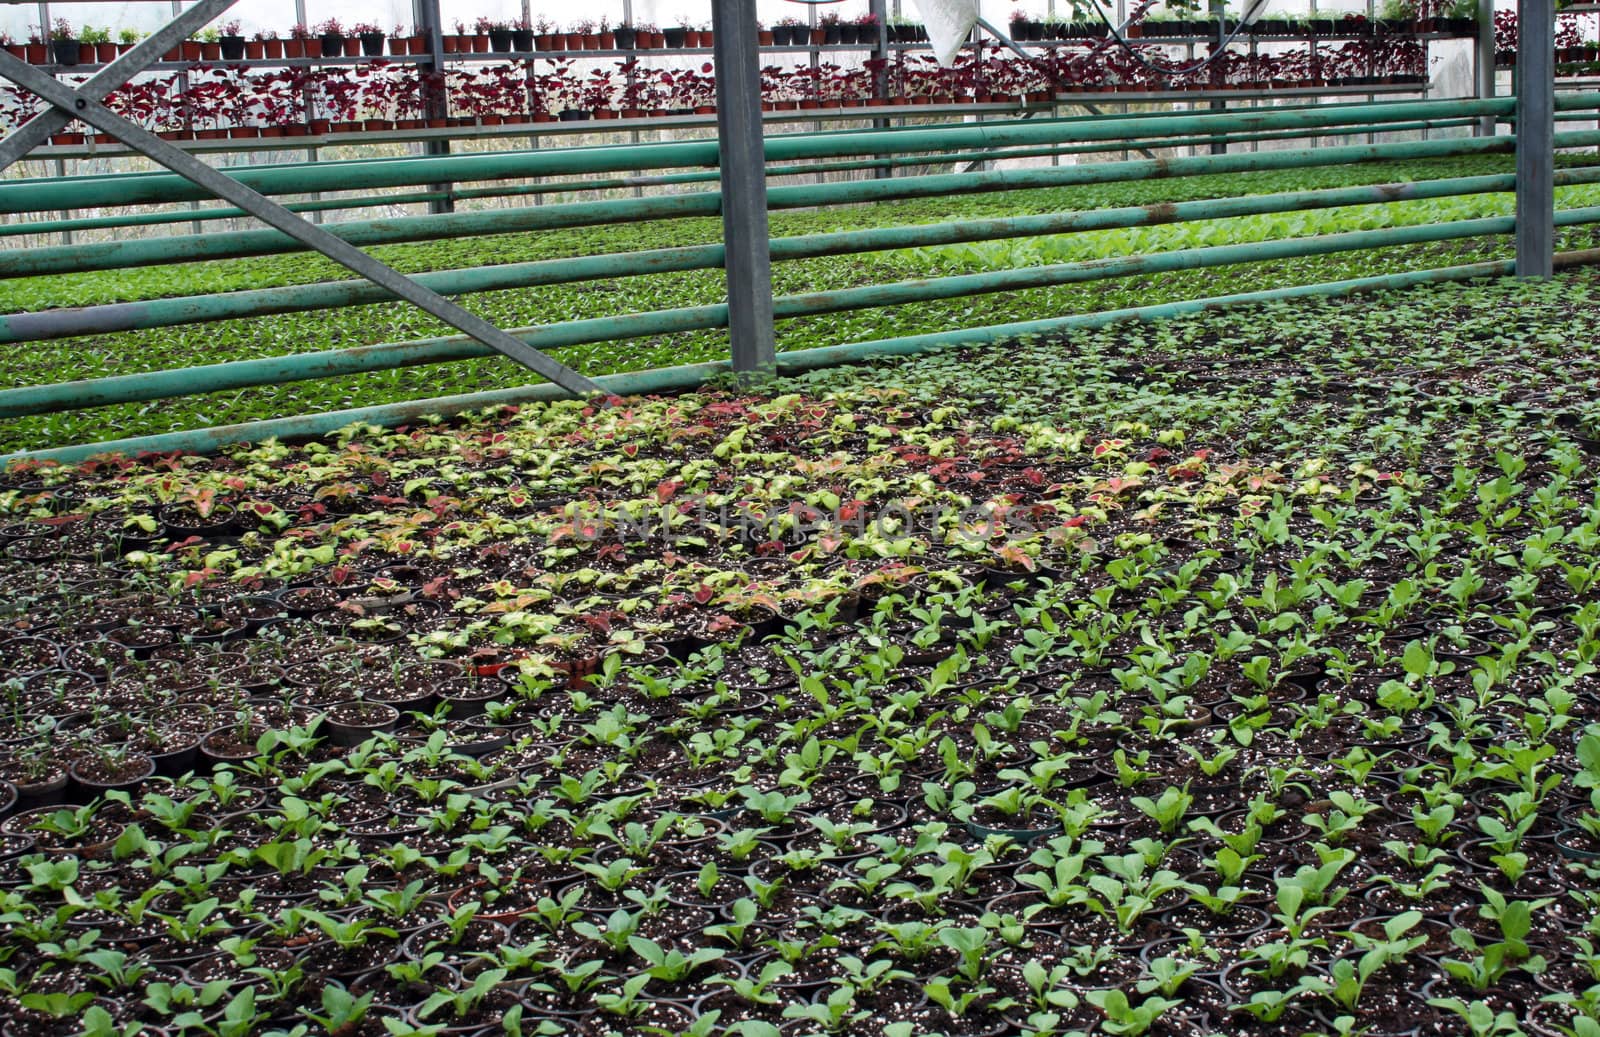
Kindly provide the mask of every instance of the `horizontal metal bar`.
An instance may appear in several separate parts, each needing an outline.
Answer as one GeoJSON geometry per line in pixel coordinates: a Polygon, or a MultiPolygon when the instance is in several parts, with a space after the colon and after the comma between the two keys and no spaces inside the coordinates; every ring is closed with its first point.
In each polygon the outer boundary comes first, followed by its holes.
{"type": "MultiPolygon", "coordinates": [[[[1379,203],[1500,192],[1515,189],[1514,175],[1504,174],[1409,183],[1326,189],[1111,209],[953,222],[780,238],[770,244],[773,260],[790,260],[908,248],[1379,203]]],[[[364,281],[346,281],[41,311],[0,316],[0,343],[45,340],[380,303],[394,296],[364,281]]],[[[723,245],[703,245],[482,267],[413,275],[416,282],[446,296],[721,267],[726,255],[723,245]]],[[[1600,169],[1564,171],[1561,183],[1592,182],[1600,178],[1600,169]]],[[[6,394],[0,391],[0,417],[7,416],[6,394]]]]}
{"type": "MultiPolygon", "coordinates": [[[[250,215],[234,207],[213,207],[152,212],[136,212],[118,215],[30,221],[18,223],[0,223],[0,237],[70,233],[94,230],[158,226],[183,223],[202,223],[225,219],[247,219],[250,215]]],[[[450,196],[450,192],[418,191],[345,199],[335,198],[304,202],[282,202],[286,210],[298,213],[362,209],[390,205],[422,203],[450,196]]]]}
{"type": "MultiPolygon", "coordinates": [[[[1074,123],[1011,121],[860,133],[774,136],[766,140],[766,159],[772,161],[1092,141],[1116,141],[1134,137],[1189,136],[1222,132],[1363,125],[1476,115],[1503,115],[1511,110],[1510,98],[1481,101],[1452,100],[1212,113],[1183,113],[1156,118],[1101,118],[1074,123]]],[[[368,161],[321,169],[316,163],[287,166],[229,169],[228,173],[262,194],[305,193],[523,177],[591,174],[717,165],[717,143],[713,140],[368,161]]],[[[206,197],[181,179],[160,174],[140,174],[65,185],[39,179],[0,184],[0,213],[200,200],[206,197]]],[[[1589,94],[1590,105],[1600,104],[1600,95],[1589,94]]]]}
{"type": "MultiPolygon", "coordinates": [[[[1200,312],[1280,300],[1332,296],[1506,275],[1513,264],[1503,261],[1371,277],[1019,323],[781,353],[776,357],[782,374],[884,357],[901,356],[983,343],[1011,342],[1022,336],[1054,334],[1077,329],[1094,329],[1131,321],[1164,319],[1200,312]]],[[[287,439],[325,435],[357,423],[388,427],[416,422],[432,415],[446,416],[494,407],[544,402],[560,398],[551,386],[535,385],[502,390],[427,399],[173,433],[128,438],[0,456],[0,466],[22,459],[75,463],[103,453],[213,452],[225,446],[274,438],[287,439]]],[[[604,392],[620,396],[645,395],[692,389],[731,371],[728,362],[712,362],[604,376],[594,379],[604,392]]]]}
{"type": "MultiPolygon", "coordinates": [[[[1509,216],[1452,223],[1385,229],[1161,253],[779,297],[774,310],[779,318],[797,318],[847,310],[927,301],[1120,277],[1509,233],[1516,222],[1509,216]]],[[[364,347],[20,389],[0,392],[0,417],[242,388],[491,355],[488,350],[459,336],[364,347]]],[[[511,332],[537,348],[550,349],[592,342],[724,327],[726,306],[714,305],[570,322],[511,332]]],[[[1600,221],[1600,207],[1562,211],[1557,220],[1562,226],[1600,221]]]]}
{"type": "Polygon", "coordinates": [[[69,87],[0,50],[0,69],[20,86],[59,108],[72,108],[77,117],[101,132],[108,133],[213,195],[246,210],[269,226],[379,285],[427,313],[492,348],[575,395],[582,396],[599,391],[587,378],[556,362],[473,313],[419,285],[377,259],[294,214],[105,107],[103,103],[76,95],[69,87]]]}
{"type": "MultiPolygon", "coordinates": [[[[718,182],[720,175],[716,170],[578,181],[544,181],[528,184],[503,184],[478,188],[456,188],[446,192],[422,191],[326,199],[310,202],[285,203],[285,208],[297,212],[351,210],[391,205],[423,203],[446,198],[455,200],[531,196],[718,182]]],[[[863,160],[768,167],[767,176],[773,178],[985,160],[989,161],[1101,153],[1104,145],[1068,144],[1050,147],[951,153],[935,156],[885,157],[863,160]]],[[[158,212],[0,224],[0,237],[148,226],[243,218],[246,214],[230,207],[158,212]]],[[[1221,142],[1229,145],[1321,137],[1352,136],[1370,132],[1361,126],[1173,139],[1161,141],[1160,148],[1179,148],[1221,142]]],[[[1382,132],[1389,133],[1477,125],[1475,117],[1386,124],[1382,132]]]]}
{"type": "MultiPolygon", "coordinates": [[[[351,244],[365,246],[665,219],[716,215],[721,205],[717,192],[697,192],[691,194],[526,207],[522,208],[343,222],[324,225],[329,232],[351,244]]],[[[118,269],[166,263],[277,254],[301,250],[297,242],[276,230],[254,230],[223,234],[197,234],[0,252],[0,278],[118,269]]]]}
{"type": "MultiPolygon", "coordinates": [[[[1516,145],[1512,136],[1399,142],[1101,163],[774,187],[768,193],[769,207],[778,209],[1115,182],[1142,179],[1329,166],[1392,159],[1411,159],[1512,152],[1516,145]]],[[[571,203],[476,212],[328,224],[330,233],[359,246],[715,214],[720,210],[719,193],[711,191],[650,198],[571,203]]],[[[274,230],[259,230],[226,235],[204,234],[97,244],[0,251],[0,278],[111,269],[178,261],[229,258],[295,251],[299,244],[274,230]]],[[[1600,132],[1558,135],[1575,147],[1600,142],[1600,132]]]]}

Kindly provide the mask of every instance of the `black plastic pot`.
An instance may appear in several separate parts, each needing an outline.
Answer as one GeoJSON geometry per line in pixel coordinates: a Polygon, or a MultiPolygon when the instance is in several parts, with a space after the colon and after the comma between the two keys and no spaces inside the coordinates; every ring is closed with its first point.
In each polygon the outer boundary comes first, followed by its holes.
{"type": "Polygon", "coordinates": [[[51,40],[51,52],[56,64],[66,66],[74,66],[79,63],[80,49],[81,45],[77,39],[69,40],[51,40]]]}
{"type": "Polygon", "coordinates": [[[687,28],[683,27],[663,28],[662,33],[667,48],[681,48],[685,46],[687,28]]]}
{"type": "Polygon", "coordinates": [[[251,743],[248,748],[234,746],[227,744],[235,731],[235,725],[229,724],[214,729],[202,739],[200,750],[202,757],[210,763],[236,763],[255,758],[259,755],[253,744],[266,730],[265,725],[252,725],[248,739],[251,743]]]}
{"type": "Polygon", "coordinates": [[[331,706],[323,719],[330,741],[337,745],[351,747],[358,745],[379,732],[392,730],[398,722],[400,713],[393,705],[381,702],[352,699],[331,706]]]}
{"type": "Polygon", "coordinates": [[[70,776],[79,793],[86,801],[102,795],[110,791],[134,789],[156,774],[156,766],[152,757],[143,753],[129,753],[128,760],[139,765],[136,771],[131,767],[128,775],[109,780],[98,778],[86,773],[92,757],[87,757],[76,762],[70,769],[70,776]]]}
{"type": "Polygon", "coordinates": [[[367,32],[359,35],[363,55],[369,57],[382,56],[386,34],[380,32],[367,32]]]}
{"type": "Polygon", "coordinates": [[[437,692],[441,701],[446,704],[449,717],[453,719],[463,719],[482,715],[488,703],[504,697],[508,694],[507,688],[516,686],[518,682],[515,669],[508,667],[497,673],[498,682],[493,680],[474,683],[465,680],[449,681],[440,685],[437,692]]]}
{"type": "Polygon", "coordinates": [[[236,510],[230,505],[220,503],[203,519],[187,507],[175,506],[162,508],[159,516],[162,524],[172,539],[183,540],[192,536],[207,539],[231,535],[238,531],[236,510]]]}
{"type": "Polygon", "coordinates": [[[221,57],[225,60],[235,61],[244,59],[246,42],[244,36],[230,35],[223,35],[219,40],[221,57]]]}
{"type": "Polygon", "coordinates": [[[179,777],[193,770],[198,760],[201,737],[197,735],[185,744],[159,752],[149,753],[154,764],[156,774],[167,777],[179,777]]]}
{"type": "Polygon", "coordinates": [[[68,770],[64,767],[59,767],[44,777],[34,780],[14,780],[14,786],[17,791],[17,798],[8,813],[40,807],[55,806],[64,802],[66,789],[68,782],[68,770]]]}
{"type": "Polygon", "coordinates": [[[506,53],[512,51],[513,39],[512,30],[499,30],[491,29],[489,34],[491,50],[498,53],[506,53]]]}

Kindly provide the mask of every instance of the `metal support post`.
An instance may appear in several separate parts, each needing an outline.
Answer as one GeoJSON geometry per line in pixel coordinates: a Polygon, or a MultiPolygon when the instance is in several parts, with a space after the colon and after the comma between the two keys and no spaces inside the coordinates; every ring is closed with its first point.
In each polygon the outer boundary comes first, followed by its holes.
{"type": "Polygon", "coordinates": [[[1553,273],[1554,231],[1554,152],[1553,5],[1550,0],[1519,0],[1516,87],[1516,273],[1518,277],[1545,278],[1553,273]]]}
{"type": "MultiPolygon", "coordinates": [[[[1223,0],[1211,0],[1209,7],[1209,17],[1215,20],[1213,41],[1208,45],[1207,51],[1209,56],[1216,56],[1223,48],[1223,41],[1226,37],[1225,6],[1223,0]]],[[[1215,57],[1212,64],[1207,70],[1211,85],[1215,90],[1223,85],[1221,81],[1223,57],[1215,57]]],[[[1209,149],[1210,153],[1216,155],[1227,154],[1228,145],[1224,139],[1219,139],[1212,142],[1209,149]]],[[[1217,98],[1208,105],[1212,111],[1225,111],[1227,107],[1226,102],[1217,98]]]]}
{"type": "MultiPolygon", "coordinates": [[[[600,392],[595,383],[553,360],[542,352],[403,275],[340,238],[306,220],[105,107],[88,85],[77,91],[5,51],[0,51],[0,74],[55,108],[36,116],[36,120],[77,118],[188,180],[208,192],[253,215],[281,233],[318,252],[545,377],[567,391],[581,395],[600,392]]],[[[183,21],[182,17],[151,37],[156,53],[165,52],[172,29],[183,21]]],[[[204,0],[192,12],[218,5],[225,9],[232,0],[204,0]]],[[[97,89],[102,97],[110,89],[96,77],[97,89]]],[[[0,154],[5,154],[12,137],[0,143],[0,154]]],[[[138,48],[123,57],[134,57],[138,48]]]]}
{"type": "MultiPolygon", "coordinates": [[[[1496,90],[1496,52],[1494,22],[1494,0],[1478,0],[1478,34],[1475,43],[1475,63],[1476,93],[1479,99],[1493,98],[1496,90]]],[[[1497,132],[1496,119],[1487,116],[1480,119],[1476,135],[1482,136],[1492,136],[1497,132]]]]}
{"type": "MultiPolygon", "coordinates": [[[[417,63],[425,76],[423,94],[423,117],[430,120],[448,117],[448,91],[443,82],[437,82],[431,77],[444,75],[445,67],[443,56],[442,23],[439,0],[413,0],[414,22],[417,28],[427,39],[428,55],[425,61],[417,63]]],[[[454,212],[454,199],[449,195],[454,186],[451,182],[429,185],[430,191],[444,196],[429,202],[429,212],[436,214],[454,212]]],[[[422,149],[426,155],[445,155],[451,153],[448,139],[434,138],[426,141],[422,149]]]]}
{"type": "Polygon", "coordinates": [[[732,366],[743,377],[771,374],[776,365],[759,62],[755,0],[713,0],[714,59],[718,107],[719,156],[732,366]]]}
{"type": "MultiPolygon", "coordinates": [[[[873,77],[873,96],[879,98],[888,97],[888,64],[890,52],[887,41],[888,0],[869,0],[869,12],[877,18],[876,30],[872,42],[872,58],[886,63],[873,77]]],[[[893,168],[879,167],[873,171],[873,176],[881,180],[894,176],[893,168]]],[[[881,117],[873,119],[873,127],[878,130],[890,129],[890,120],[881,117]]]]}

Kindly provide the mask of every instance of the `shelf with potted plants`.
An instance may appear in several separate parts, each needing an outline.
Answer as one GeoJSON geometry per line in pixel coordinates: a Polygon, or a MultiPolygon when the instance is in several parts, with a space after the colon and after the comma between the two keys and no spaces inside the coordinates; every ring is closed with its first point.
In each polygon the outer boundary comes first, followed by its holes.
{"type": "MultiPolygon", "coordinates": [[[[1592,67],[1600,58],[1600,41],[1585,38],[1585,29],[1592,29],[1592,25],[1586,25],[1580,20],[1583,15],[1600,11],[1600,5],[1574,6],[1562,8],[1556,17],[1553,42],[1558,80],[1575,78],[1591,75],[1597,70],[1592,67]]],[[[1495,13],[1494,30],[1497,69],[1515,69],[1518,39],[1517,17],[1514,11],[1501,11],[1495,13]]]]}
{"type": "MultiPolygon", "coordinates": [[[[371,55],[382,41],[347,35],[327,21],[312,30],[297,25],[288,40],[244,40],[285,54],[280,58],[180,65],[183,75],[145,76],[110,99],[146,127],[176,140],[205,141],[379,133],[372,141],[465,134],[560,120],[692,117],[710,115],[715,91],[709,62],[696,71],[650,67],[641,51],[496,51],[506,41],[490,35],[490,50],[418,76],[409,60],[371,55]],[[450,102],[445,117],[423,119],[423,87],[443,91],[450,102]],[[597,67],[573,67],[579,60],[597,67]]],[[[1008,58],[995,43],[972,43],[956,69],[938,69],[929,53],[904,44],[863,60],[764,69],[765,107],[768,113],[844,111],[851,108],[995,105],[1001,109],[1097,92],[1157,99],[1196,92],[1233,95],[1254,91],[1336,92],[1356,86],[1375,94],[1380,86],[1405,89],[1420,81],[1420,43],[1375,37],[1348,41],[1338,49],[1247,56],[1231,50],[1210,77],[1174,80],[1155,75],[1117,48],[1084,63],[1070,46],[1052,47],[1027,63],[1008,58]],[[875,86],[880,73],[888,86],[880,97],[875,86]]],[[[236,26],[224,26],[216,45],[239,43],[236,26]]],[[[21,106],[0,97],[0,126],[21,106]]],[[[69,132],[55,142],[63,147],[82,144],[69,132]]],[[[404,40],[408,59],[414,43],[397,31],[392,38],[404,40]]],[[[506,31],[486,22],[488,32],[506,31]]]]}
{"type": "MultiPolygon", "coordinates": [[[[235,74],[254,74],[262,70],[297,70],[305,73],[323,67],[343,68],[357,77],[390,67],[410,67],[412,57],[422,58],[423,36],[371,33],[366,41],[357,36],[340,36],[342,43],[334,44],[325,22],[314,35],[298,25],[287,40],[258,33],[256,39],[242,40],[247,57],[237,60],[206,61],[204,55],[212,52],[204,40],[186,41],[181,59],[152,64],[150,73],[205,73],[224,68],[235,74]],[[190,42],[201,46],[201,60],[186,61],[190,42]],[[382,56],[384,40],[390,44],[388,56],[382,56]],[[260,50],[262,58],[250,56],[260,50]]],[[[461,68],[467,62],[480,67],[495,62],[516,64],[531,71],[537,62],[610,61],[617,68],[641,69],[652,52],[635,50],[491,51],[446,54],[446,66],[461,68]]],[[[1066,42],[1043,49],[1035,61],[1057,66],[1072,62],[1078,56],[1076,49],[1066,42]]],[[[834,51],[860,53],[860,46],[823,44],[794,47],[775,46],[767,49],[778,53],[818,51],[821,58],[834,51]]],[[[924,43],[891,43],[885,53],[891,61],[902,61],[914,54],[931,61],[924,43]]],[[[1403,38],[1366,37],[1350,39],[1346,45],[1366,46],[1378,39],[1381,46],[1402,47],[1414,42],[1403,38]]],[[[994,44],[974,43],[966,45],[966,55],[992,55],[997,51],[994,44]]],[[[1162,44],[1139,45],[1140,51],[1159,54],[1159,47],[1180,40],[1163,40],[1162,44]]],[[[70,74],[94,71],[95,64],[72,65],[70,74]]],[[[1229,83],[1228,90],[1263,88],[1261,84],[1229,83]]],[[[1338,84],[1305,84],[1296,79],[1294,83],[1271,83],[1279,87],[1338,84]]],[[[858,67],[865,68],[884,58],[867,57],[858,67]]],[[[220,56],[222,43],[219,38],[216,51],[220,56]]],[[[662,51],[663,56],[679,52],[662,51]]]]}

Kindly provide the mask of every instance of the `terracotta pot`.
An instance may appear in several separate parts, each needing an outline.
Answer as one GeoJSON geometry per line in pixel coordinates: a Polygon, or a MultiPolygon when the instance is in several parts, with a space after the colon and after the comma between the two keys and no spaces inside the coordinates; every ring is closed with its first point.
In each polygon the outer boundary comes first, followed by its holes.
{"type": "Polygon", "coordinates": [[[471,48],[471,52],[476,53],[487,53],[490,49],[490,41],[487,34],[481,34],[470,37],[471,48]]]}
{"type": "Polygon", "coordinates": [[[219,61],[221,58],[221,48],[220,43],[212,42],[202,42],[201,47],[201,59],[205,61],[219,61]]]}
{"type": "Polygon", "coordinates": [[[283,58],[285,53],[285,41],[276,38],[263,41],[264,58],[274,60],[283,58]]]}
{"type": "Polygon", "coordinates": [[[247,60],[259,60],[265,57],[265,41],[247,41],[245,45],[245,55],[247,60]]]}
{"type": "Polygon", "coordinates": [[[24,59],[33,64],[46,64],[49,59],[49,47],[43,43],[29,43],[24,46],[24,59]]]}
{"type": "Polygon", "coordinates": [[[775,46],[774,33],[769,30],[762,30],[758,32],[758,44],[761,46],[775,46]]]}
{"type": "Polygon", "coordinates": [[[108,42],[95,44],[96,60],[101,64],[109,63],[115,60],[118,54],[118,45],[115,43],[108,42]]]}
{"type": "Polygon", "coordinates": [[[423,55],[428,53],[428,42],[427,37],[420,35],[414,35],[408,39],[408,51],[410,55],[423,55]]]}
{"type": "Polygon", "coordinates": [[[188,61],[197,61],[201,59],[202,49],[202,44],[198,41],[193,41],[188,40],[180,42],[181,54],[181,60],[188,61]]]}

